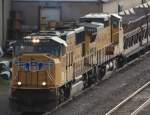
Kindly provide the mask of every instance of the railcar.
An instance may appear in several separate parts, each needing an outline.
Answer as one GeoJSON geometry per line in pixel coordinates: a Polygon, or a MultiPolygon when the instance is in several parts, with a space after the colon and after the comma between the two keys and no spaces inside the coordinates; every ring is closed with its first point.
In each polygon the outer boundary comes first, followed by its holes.
{"type": "Polygon", "coordinates": [[[120,17],[121,15],[123,20],[122,22],[124,33],[123,41],[124,47],[124,51],[122,53],[126,59],[130,59],[135,58],[132,56],[136,55],[137,56],[141,51],[141,53],[145,51],[143,50],[147,50],[149,49],[150,37],[150,4],[146,3],[145,4],[135,8],[131,8],[131,9],[120,12],[120,17]]]}
{"type": "MultiPolygon", "coordinates": [[[[99,15],[98,20],[100,21],[95,23],[93,19],[91,22],[83,22],[74,27],[64,28],[55,28],[55,31],[41,32],[28,36],[21,40],[17,41],[14,47],[13,70],[11,89],[10,104],[14,107],[23,107],[25,106],[34,108],[38,107],[48,109],[55,107],[60,103],[61,103],[81,90],[89,86],[98,79],[100,80],[105,73],[106,69],[113,68],[115,58],[120,54],[120,43],[121,37],[118,36],[122,34],[121,24],[121,20],[119,16],[105,14],[105,16],[102,14],[95,14],[93,15],[99,15]]],[[[85,19],[91,18],[85,16],[85,19]]],[[[25,108],[22,109],[25,110],[25,108]]]]}

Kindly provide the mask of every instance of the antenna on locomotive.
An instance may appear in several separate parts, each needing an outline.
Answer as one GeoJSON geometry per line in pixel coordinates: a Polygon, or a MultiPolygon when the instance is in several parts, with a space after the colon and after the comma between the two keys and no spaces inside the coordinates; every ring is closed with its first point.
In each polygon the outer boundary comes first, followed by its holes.
{"type": "Polygon", "coordinates": [[[118,12],[119,15],[119,12],[123,11],[122,10],[119,0],[117,0],[118,12]]]}

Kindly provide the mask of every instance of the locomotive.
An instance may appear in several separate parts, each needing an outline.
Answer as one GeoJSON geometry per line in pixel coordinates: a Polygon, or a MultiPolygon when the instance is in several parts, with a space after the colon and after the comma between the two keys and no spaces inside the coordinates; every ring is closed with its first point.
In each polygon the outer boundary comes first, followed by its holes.
{"type": "Polygon", "coordinates": [[[84,16],[80,18],[80,23],[74,25],[68,26],[58,27],[53,30],[34,33],[22,39],[17,41],[14,47],[13,56],[13,70],[12,75],[11,88],[10,103],[11,107],[19,110],[30,111],[46,111],[55,107],[76,94],[78,92],[88,87],[92,84],[102,79],[108,71],[114,71],[112,70],[122,67],[126,63],[128,59],[132,59],[132,55],[139,54],[139,52],[143,52],[149,49],[150,23],[150,17],[149,19],[150,11],[150,4],[146,3],[143,7],[139,7],[133,8],[127,11],[120,12],[120,14],[92,13],[84,16]]]}

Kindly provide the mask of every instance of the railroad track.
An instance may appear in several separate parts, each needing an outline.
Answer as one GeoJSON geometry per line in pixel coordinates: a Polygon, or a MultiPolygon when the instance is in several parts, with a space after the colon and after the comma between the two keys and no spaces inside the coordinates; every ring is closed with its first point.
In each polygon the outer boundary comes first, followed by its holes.
{"type": "Polygon", "coordinates": [[[150,103],[150,81],[148,82],[132,94],[120,103],[117,105],[115,107],[105,114],[106,115],[137,115],[142,112],[143,109],[147,107],[150,103]]]}
{"type": "Polygon", "coordinates": [[[40,112],[22,112],[24,113],[20,113],[20,115],[42,115],[44,113],[40,112]]]}

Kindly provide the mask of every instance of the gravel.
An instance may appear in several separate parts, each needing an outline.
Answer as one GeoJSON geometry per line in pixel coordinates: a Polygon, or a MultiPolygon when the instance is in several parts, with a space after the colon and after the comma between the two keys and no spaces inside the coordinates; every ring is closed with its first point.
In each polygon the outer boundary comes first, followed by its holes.
{"type": "Polygon", "coordinates": [[[150,115],[150,104],[145,108],[144,107],[144,111],[143,109],[140,113],[137,114],[140,115],[150,115]]]}
{"type": "Polygon", "coordinates": [[[127,67],[118,72],[114,73],[109,79],[103,81],[97,85],[91,88],[87,91],[82,94],[69,103],[68,103],[60,108],[56,111],[50,114],[53,115],[103,115],[122,101],[128,96],[131,94],[143,85],[150,80],[150,58],[150,54],[147,54],[147,55],[141,58],[137,61],[135,63],[129,64],[131,65],[127,67]]]}

